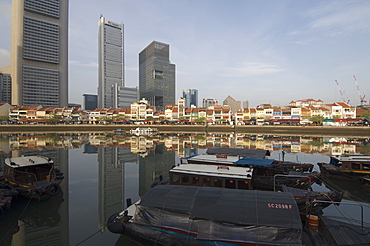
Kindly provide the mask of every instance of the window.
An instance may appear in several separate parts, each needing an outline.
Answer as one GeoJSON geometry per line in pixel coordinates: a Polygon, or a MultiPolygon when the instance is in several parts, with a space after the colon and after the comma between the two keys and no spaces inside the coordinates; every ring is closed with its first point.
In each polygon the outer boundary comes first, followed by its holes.
{"type": "Polygon", "coordinates": [[[163,77],[163,71],[157,70],[153,70],[153,78],[156,79],[161,79],[162,81],[163,77]]]}

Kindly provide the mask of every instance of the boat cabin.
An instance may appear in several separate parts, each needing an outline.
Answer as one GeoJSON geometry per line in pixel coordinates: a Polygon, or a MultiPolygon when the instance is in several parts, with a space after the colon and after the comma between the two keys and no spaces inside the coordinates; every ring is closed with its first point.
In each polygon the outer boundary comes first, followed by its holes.
{"type": "Polygon", "coordinates": [[[49,158],[38,156],[21,156],[23,157],[10,158],[6,159],[3,173],[4,177],[8,182],[24,186],[40,186],[40,183],[49,183],[56,179],[53,161],[49,158]]]}
{"type": "Polygon", "coordinates": [[[330,159],[330,164],[332,164],[338,167],[341,171],[346,172],[351,172],[361,174],[370,174],[370,155],[350,155],[346,156],[331,156],[330,159]]]}
{"type": "Polygon", "coordinates": [[[181,164],[173,168],[169,172],[170,179],[169,183],[175,185],[200,186],[211,187],[215,187],[235,189],[243,189],[247,190],[251,189],[251,184],[252,178],[253,168],[247,167],[230,166],[220,165],[198,164],[181,164]]]}

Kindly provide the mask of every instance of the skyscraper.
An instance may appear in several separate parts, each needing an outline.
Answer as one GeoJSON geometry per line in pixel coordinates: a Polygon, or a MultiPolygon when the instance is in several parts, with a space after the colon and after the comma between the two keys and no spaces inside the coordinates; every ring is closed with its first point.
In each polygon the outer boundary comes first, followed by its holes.
{"type": "Polygon", "coordinates": [[[68,10],[69,0],[50,0],[46,1],[30,0],[13,0],[12,5],[12,26],[11,49],[11,66],[12,88],[12,104],[19,105],[65,106],[68,106],[68,10]]]}
{"type": "Polygon", "coordinates": [[[188,108],[190,108],[192,104],[193,105],[196,107],[198,107],[198,90],[196,89],[187,89],[183,90],[183,97],[185,100],[185,107],[188,108]]]}
{"type": "Polygon", "coordinates": [[[98,64],[99,68],[98,73],[99,80],[98,85],[98,108],[113,107],[113,92],[112,87],[116,84],[121,87],[124,87],[124,25],[115,23],[107,20],[101,15],[98,24],[98,64]]]}
{"type": "Polygon", "coordinates": [[[84,97],[83,101],[85,103],[83,103],[85,111],[86,110],[92,110],[97,109],[97,95],[85,94],[83,94],[83,99],[84,97]]]}
{"type": "Polygon", "coordinates": [[[148,100],[151,105],[155,106],[157,110],[164,110],[164,107],[169,104],[175,104],[175,65],[170,63],[169,56],[169,45],[156,41],[154,41],[146,47],[139,55],[139,84],[140,98],[144,98],[148,100]]]}

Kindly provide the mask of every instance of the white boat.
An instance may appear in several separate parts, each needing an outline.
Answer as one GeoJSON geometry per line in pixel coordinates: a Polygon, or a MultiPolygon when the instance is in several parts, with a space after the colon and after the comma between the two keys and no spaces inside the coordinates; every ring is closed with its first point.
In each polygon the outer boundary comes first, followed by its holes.
{"type": "Polygon", "coordinates": [[[137,127],[136,129],[132,129],[130,130],[130,134],[139,136],[144,135],[153,135],[157,133],[158,131],[159,130],[155,128],[145,127],[137,127]]]}

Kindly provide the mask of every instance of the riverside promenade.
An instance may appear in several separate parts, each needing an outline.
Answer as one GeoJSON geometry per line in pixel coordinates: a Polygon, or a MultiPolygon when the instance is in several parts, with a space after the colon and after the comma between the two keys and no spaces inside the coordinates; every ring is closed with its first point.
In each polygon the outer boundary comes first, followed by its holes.
{"type": "Polygon", "coordinates": [[[60,133],[64,132],[75,133],[103,132],[108,133],[114,133],[115,130],[120,129],[123,131],[127,131],[140,127],[148,127],[155,128],[164,133],[237,133],[257,135],[269,134],[274,135],[305,136],[329,136],[352,137],[370,137],[370,127],[364,126],[280,126],[262,125],[264,126],[248,125],[239,126],[227,125],[105,125],[82,124],[78,125],[0,125],[0,133],[60,133]]]}

